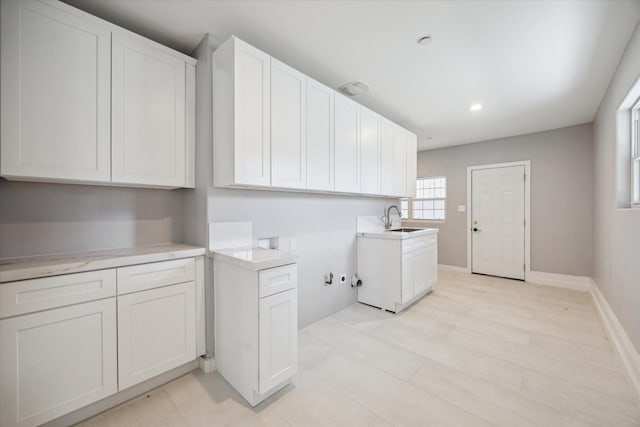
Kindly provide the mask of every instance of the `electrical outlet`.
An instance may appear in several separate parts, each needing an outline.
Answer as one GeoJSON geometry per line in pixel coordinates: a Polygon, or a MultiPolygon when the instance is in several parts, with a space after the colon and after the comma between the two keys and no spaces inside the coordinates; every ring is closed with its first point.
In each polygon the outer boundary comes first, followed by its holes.
{"type": "Polygon", "coordinates": [[[339,282],[342,284],[346,283],[347,277],[346,273],[341,273],[343,274],[340,274],[339,278],[339,282]]]}

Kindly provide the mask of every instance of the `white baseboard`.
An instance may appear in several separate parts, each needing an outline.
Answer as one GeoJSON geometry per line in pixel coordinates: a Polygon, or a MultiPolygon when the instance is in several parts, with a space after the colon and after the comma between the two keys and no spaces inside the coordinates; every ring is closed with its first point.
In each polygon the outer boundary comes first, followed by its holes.
{"type": "Polygon", "coordinates": [[[468,272],[466,267],[453,266],[449,265],[442,264],[438,264],[438,268],[441,270],[446,271],[450,271],[466,273],[468,272]]]}
{"type": "Polygon", "coordinates": [[[216,361],[214,357],[210,357],[208,358],[205,356],[201,356],[199,360],[199,368],[205,373],[210,373],[216,370],[216,361]]]}
{"type": "Polygon", "coordinates": [[[619,355],[631,384],[635,390],[637,398],[640,400],[640,355],[623,328],[604,296],[600,291],[595,281],[591,278],[590,289],[592,298],[609,337],[615,349],[619,355]]]}
{"type": "Polygon", "coordinates": [[[592,278],[585,276],[579,276],[544,272],[530,271],[527,275],[526,282],[542,285],[551,286],[575,290],[587,292],[591,290],[592,278]]]}

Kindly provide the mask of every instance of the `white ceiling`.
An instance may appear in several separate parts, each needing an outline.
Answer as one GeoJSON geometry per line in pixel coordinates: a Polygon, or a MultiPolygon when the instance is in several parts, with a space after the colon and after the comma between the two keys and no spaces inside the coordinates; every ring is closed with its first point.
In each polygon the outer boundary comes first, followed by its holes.
{"type": "Polygon", "coordinates": [[[184,52],[191,53],[207,31],[219,42],[234,34],[306,74],[334,88],[359,78],[373,85],[371,91],[354,99],[418,134],[420,149],[430,149],[562,127],[592,121],[600,101],[640,16],[640,2],[623,0],[601,1],[536,0],[532,1],[312,1],[66,0],[70,4],[184,52]],[[434,38],[427,46],[419,46],[415,40],[427,34],[434,38]],[[480,112],[471,113],[468,106],[478,101],[485,106],[480,112]]]}

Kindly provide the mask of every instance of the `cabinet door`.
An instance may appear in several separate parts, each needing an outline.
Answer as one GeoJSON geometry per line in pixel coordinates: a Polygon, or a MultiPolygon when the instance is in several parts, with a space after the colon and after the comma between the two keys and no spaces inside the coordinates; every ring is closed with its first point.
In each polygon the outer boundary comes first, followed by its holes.
{"type": "Polygon", "coordinates": [[[426,247],[427,256],[427,266],[426,270],[427,280],[427,287],[431,287],[437,282],[438,272],[438,264],[437,243],[426,247]]]}
{"type": "Polygon", "coordinates": [[[331,89],[307,77],[307,189],[333,191],[334,187],[334,100],[335,92],[331,89]]]}
{"type": "Polygon", "coordinates": [[[381,119],[380,144],[380,180],[381,178],[380,189],[382,195],[394,195],[393,155],[394,153],[393,146],[393,135],[394,125],[386,119],[381,119]]]}
{"type": "Polygon", "coordinates": [[[413,254],[410,252],[402,255],[402,269],[401,292],[401,303],[404,303],[408,301],[413,297],[414,293],[413,285],[414,283],[414,263],[413,254]]]}
{"type": "Polygon", "coordinates": [[[394,126],[393,133],[393,196],[402,197],[407,194],[407,158],[406,131],[398,126],[394,126]]]}
{"type": "Polygon", "coordinates": [[[431,284],[429,278],[429,270],[431,270],[431,259],[432,251],[429,250],[429,247],[423,247],[411,253],[413,257],[413,282],[414,294],[418,294],[428,289],[431,284]]]}
{"type": "Polygon", "coordinates": [[[292,376],[297,370],[297,289],[287,291],[259,299],[259,394],[264,393],[292,376]]]}
{"type": "Polygon", "coordinates": [[[360,107],[360,126],[359,130],[360,134],[360,165],[361,193],[370,194],[380,194],[380,116],[364,107],[360,107]]]}
{"type": "Polygon", "coordinates": [[[406,180],[407,184],[406,193],[407,197],[415,198],[416,196],[417,163],[417,137],[415,134],[408,132],[406,142],[407,161],[406,174],[406,180]]]}
{"type": "Polygon", "coordinates": [[[276,60],[271,57],[271,186],[287,188],[306,188],[306,77],[301,73],[276,60]]]}
{"type": "Polygon", "coordinates": [[[2,377],[0,384],[0,426],[36,426],[117,392],[117,375],[116,308],[115,297],[102,300],[0,320],[0,370],[2,377]]]}
{"type": "Polygon", "coordinates": [[[359,193],[360,189],[360,156],[358,123],[359,109],[357,104],[351,100],[341,95],[335,95],[334,110],[335,142],[335,190],[341,192],[359,193]]]}
{"type": "Polygon", "coordinates": [[[99,182],[109,182],[110,175],[110,32],[106,25],[91,17],[78,13],[65,4],[24,1],[1,1],[1,123],[0,172],[3,176],[44,180],[77,180],[99,182]]]}
{"type": "Polygon", "coordinates": [[[195,288],[194,281],[140,292],[118,297],[118,367],[119,391],[195,359],[196,355],[195,335],[196,331],[195,306],[195,288]]]}
{"type": "Polygon", "coordinates": [[[270,56],[240,40],[235,39],[234,50],[234,178],[234,184],[239,185],[270,186],[270,152],[271,148],[270,135],[270,56]]]}
{"type": "Polygon", "coordinates": [[[185,185],[185,159],[186,139],[185,124],[186,102],[185,90],[186,82],[186,65],[184,61],[149,44],[114,33],[112,43],[113,78],[112,89],[112,182],[119,183],[180,187],[185,185]]]}

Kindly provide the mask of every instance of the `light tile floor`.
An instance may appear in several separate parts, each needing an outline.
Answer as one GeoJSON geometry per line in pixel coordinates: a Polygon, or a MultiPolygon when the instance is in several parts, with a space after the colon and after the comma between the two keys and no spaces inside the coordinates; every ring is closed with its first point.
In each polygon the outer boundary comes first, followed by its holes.
{"type": "Polygon", "coordinates": [[[640,407],[607,338],[589,295],[581,292],[527,284],[515,281],[442,270],[434,292],[397,316],[365,305],[355,304],[300,331],[299,336],[299,371],[292,384],[255,408],[250,408],[218,373],[206,374],[195,371],[142,396],[84,422],[84,426],[383,426],[640,426],[640,407]]]}

